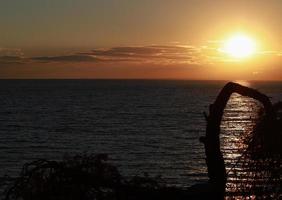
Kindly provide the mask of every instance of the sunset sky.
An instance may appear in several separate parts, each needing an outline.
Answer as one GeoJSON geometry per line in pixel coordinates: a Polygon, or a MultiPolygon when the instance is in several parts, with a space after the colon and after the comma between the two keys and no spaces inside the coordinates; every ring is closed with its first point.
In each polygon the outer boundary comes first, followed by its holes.
{"type": "Polygon", "coordinates": [[[236,80],[240,79],[255,80],[282,80],[282,0],[276,0],[180,0],[19,0],[1,0],[0,8],[0,78],[93,78],[152,79],[187,79],[210,80],[236,80]]]}

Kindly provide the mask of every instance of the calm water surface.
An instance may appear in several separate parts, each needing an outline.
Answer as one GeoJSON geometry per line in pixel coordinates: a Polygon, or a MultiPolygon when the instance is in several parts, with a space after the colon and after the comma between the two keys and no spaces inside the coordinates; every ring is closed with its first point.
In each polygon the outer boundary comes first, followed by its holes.
{"type": "MultiPolygon", "coordinates": [[[[199,141],[199,137],[205,134],[205,121],[203,113],[214,100],[219,91],[226,82],[222,81],[170,81],[114,80],[0,80],[0,177],[7,175],[16,176],[24,163],[40,158],[59,159],[65,154],[72,154],[84,152],[95,153],[108,153],[112,162],[116,164],[124,176],[142,175],[146,171],[152,176],[161,175],[170,185],[181,186],[187,186],[207,180],[207,176],[203,145],[199,141]]],[[[225,116],[222,126],[223,133],[222,138],[223,149],[226,153],[225,157],[231,156],[228,152],[228,147],[236,139],[236,135],[246,132],[253,126],[252,116],[257,110],[256,104],[253,100],[234,94],[231,99],[225,112],[225,116]]],[[[272,97],[272,102],[282,100],[282,82],[249,82],[250,86],[256,88],[272,97]]]]}

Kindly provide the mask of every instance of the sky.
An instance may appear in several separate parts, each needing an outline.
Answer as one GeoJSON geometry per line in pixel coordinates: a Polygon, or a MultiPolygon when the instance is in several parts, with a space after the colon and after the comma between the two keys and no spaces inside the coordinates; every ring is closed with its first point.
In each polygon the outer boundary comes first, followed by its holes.
{"type": "Polygon", "coordinates": [[[214,80],[282,80],[282,0],[212,0],[103,0],[0,0],[0,78],[4,79],[9,78],[45,78],[66,78],[141,79],[181,79],[214,80]],[[255,41],[256,49],[252,56],[242,59],[235,58],[222,51],[225,42],[231,37],[238,33],[242,34],[255,41]]]}

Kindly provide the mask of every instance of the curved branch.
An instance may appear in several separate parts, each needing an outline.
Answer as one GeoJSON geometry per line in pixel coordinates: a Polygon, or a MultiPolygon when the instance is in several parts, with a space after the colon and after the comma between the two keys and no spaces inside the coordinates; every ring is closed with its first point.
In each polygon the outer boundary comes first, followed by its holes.
{"type": "Polygon", "coordinates": [[[224,192],[225,188],[226,180],[226,171],[222,154],[220,150],[220,141],[219,137],[220,131],[220,126],[223,115],[224,110],[229,99],[232,93],[237,93],[241,95],[250,97],[257,100],[262,103],[265,109],[266,114],[270,116],[274,113],[272,104],[268,97],[258,91],[251,88],[246,87],[236,83],[228,82],[223,88],[220,92],[215,101],[214,104],[210,105],[210,112],[207,118],[206,137],[201,139],[205,146],[206,160],[208,169],[208,173],[211,183],[215,184],[218,188],[224,192]]]}
{"type": "Polygon", "coordinates": [[[237,93],[243,96],[246,96],[254,99],[257,100],[262,103],[265,109],[266,113],[273,113],[273,107],[271,102],[267,96],[254,89],[235,83],[231,82],[228,82],[223,88],[217,97],[215,101],[210,110],[210,117],[214,117],[216,120],[216,122],[220,124],[223,114],[223,112],[229,99],[232,94],[233,93],[237,93]]]}

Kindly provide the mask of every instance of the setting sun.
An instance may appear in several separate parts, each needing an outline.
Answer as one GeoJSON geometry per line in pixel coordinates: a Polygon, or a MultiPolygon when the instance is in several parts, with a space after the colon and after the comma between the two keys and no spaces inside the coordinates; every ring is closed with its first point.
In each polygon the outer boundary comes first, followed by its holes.
{"type": "Polygon", "coordinates": [[[237,59],[241,59],[249,57],[255,54],[256,49],[256,45],[254,40],[251,38],[245,35],[241,34],[237,34],[226,40],[223,45],[222,52],[223,52],[229,56],[237,59]]]}

